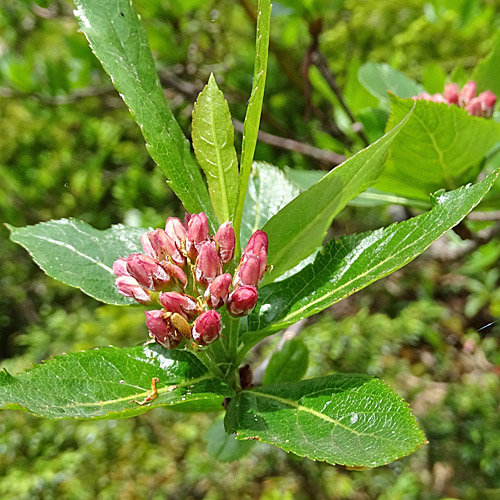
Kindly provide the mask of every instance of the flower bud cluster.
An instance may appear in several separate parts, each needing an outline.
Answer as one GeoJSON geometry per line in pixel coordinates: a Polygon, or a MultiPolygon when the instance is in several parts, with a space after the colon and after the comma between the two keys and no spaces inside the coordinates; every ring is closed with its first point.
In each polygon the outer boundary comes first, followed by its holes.
{"type": "Polygon", "coordinates": [[[146,323],[151,337],[168,349],[176,348],[183,339],[191,340],[198,346],[206,346],[219,338],[222,328],[221,315],[216,310],[225,305],[229,314],[239,317],[249,314],[256,305],[258,296],[257,288],[266,270],[268,245],[267,234],[259,230],[253,234],[244,251],[233,278],[227,270],[234,258],[235,244],[235,234],[230,222],[222,224],[214,236],[210,236],[206,214],[187,214],[184,224],[175,217],[168,218],[164,229],[158,229],[142,234],[141,241],[144,253],[131,254],[114,262],[113,270],[117,278],[115,282],[120,294],[147,305],[159,303],[163,308],[146,311],[146,323]]]}
{"type": "Polygon", "coordinates": [[[423,100],[435,102],[440,102],[455,105],[465,109],[470,115],[475,116],[488,118],[492,116],[497,98],[495,94],[489,90],[483,92],[476,96],[477,88],[475,81],[469,81],[460,89],[459,85],[455,83],[450,83],[445,86],[443,94],[438,93],[431,95],[425,91],[412,98],[415,100],[423,100]]]}

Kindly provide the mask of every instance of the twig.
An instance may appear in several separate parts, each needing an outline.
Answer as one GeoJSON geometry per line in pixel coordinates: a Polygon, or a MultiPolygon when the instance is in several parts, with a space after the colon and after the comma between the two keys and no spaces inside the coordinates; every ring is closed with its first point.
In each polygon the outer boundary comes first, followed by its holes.
{"type": "MultiPolygon", "coordinates": [[[[309,156],[318,160],[338,165],[342,163],[346,160],[346,156],[327,150],[317,148],[309,144],[297,141],[292,139],[280,137],[260,130],[258,134],[258,139],[263,142],[279,148],[297,152],[306,156],[309,156]]],[[[243,132],[243,123],[233,118],[233,123],[236,131],[243,132]]]]}
{"type": "Polygon", "coordinates": [[[320,50],[318,45],[311,55],[311,59],[318,69],[336,96],[340,104],[348,116],[352,123],[352,128],[363,141],[367,147],[370,143],[369,140],[347,104],[338,85],[335,77],[329,66],[324,54],[320,50]]]}

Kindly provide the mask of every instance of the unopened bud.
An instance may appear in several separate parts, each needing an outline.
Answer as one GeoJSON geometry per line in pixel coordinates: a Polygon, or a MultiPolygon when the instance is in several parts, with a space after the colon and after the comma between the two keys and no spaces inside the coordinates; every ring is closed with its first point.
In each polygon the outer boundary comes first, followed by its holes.
{"type": "Polygon", "coordinates": [[[144,289],[137,281],[136,279],[130,276],[121,276],[116,279],[115,284],[120,294],[126,297],[132,297],[138,302],[143,304],[147,304],[151,302],[151,296],[149,291],[144,289]]]}
{"type": "Polygon", "coordinates": [[[473,81],[468,81],[463,87],[459,95],[459,106],[464,107],[475,97],[477,88],[475,82],[473,81]]]}
{"type": "Polygon", "coordinates": [[[197,307],[195,299],[188,295],[175,292],[166,292],[160,294],[160,302],[167,311],[173,313],[177,313],[188,319],[193,319],[197,314],[197,307]]]}
{"type": "Polygon", "coordinates": [[[428,93],[426,92],[422,92],[412,98],[414,99],[412,100],[421,100],[430,101],[432,100],[432,96],[428,93]]]}
{"type": "Polygon", "coordinates": [[[260,263],[259,258],[252,254],[246,255],[244,254],[241,260],[240,265],[236,273],[234,283],[235,286],[244,285],[248,285],[255,286],[258,284],[260,277],[260,263]]]}
{"type": "Polygon", "coordinates": [[[258,294],[257,289],[253,286],[240,286],[230,294],[227,304],[227,311],[233,316],[239,317],[247,315],[252,311],[256,304],[258,299],[258,294]]]}
{"type": "Polygon", "coordinates": [[[192,329],[192,336],[195,343],[202,346],[210,344],[218,339],[222,328],[221,317],[217,311],[212,309],[206,312],[205,312],[198,317],[195,322],[192,329]]]}
{"type": "Polygon", "coordinates": [[[214,238],[218,245],[220,258],[221,257],[222,264],[226,264],[232,260],[234,255],[235,243],[235,235],[234,230],[230,222],[226,222],[220,226],[214,238]]]}
{"type": "Polygon", "coordinates": [[[488,117],[492,116],[494,109],[496,103],[497,97],[494,93],[489,90],[480,93],[478,97],[480,99],[483,111],[483,116],[488,117]]]}
{"type": "Polygon", "coordinates": [[[456,83],[450,83],[445,86],[444,91],[444,96],[448,103],[451,104],[458,104],[459,98],[460,89],[458,84],[456,83]]]}
{"type": "MultiPolygon", "coordinates": [[[[254,282],[245,283],[242,279],[241,282],[245,284],[254,285],[261,281],[266,269],[268,248],[268,237],[266,233],[260,230],[258,230],[253,233],[242,255],[242,258],[240,262],[240,271],[249,256],[253,256],[257,257],[259,265],[258,278],[257,282],[253,283],[254,282]]],[[[249,276],[246,281],[253,281],[253,277],[249,276]]],[[[253,267],[256,264],[252,264],[253,267]]]]}
{"type": "Polygon", "coordinates": [[[142,254],[131,254],[127,259],[127,269],[130,275],[138,281],[138,283],[148,289],[156,291],[164,289],[170,284],[171,279],[164,269],[160,266],[158,262],[152,258],[142,254]]]}
{"type": "Polygon", "coordinates": [[[448,102],[445,97],[441,94],[440,93],[436,93],[432,95],[432,102],[441,103],[448,103],[448,102]]]}
{"type": "Polygon", "coordinates": [[[168,349],[172,349],[178,346],[182,339],[182,336],[172,324],[169,317],[164,310],[145,311],[146,319],[146,326],[148,327],[150,335],[154,340],[163,346],[168,349]]]}
{"type": "Polygon", "coordinates": [[[190,218],[188,224],[188,229],[186,243],[186,248],[189,258],[194,261],[199,253],[200,244],[203,242],[208,240],[209,230],[207,217],[202,211],[198,214],[193,214],[190,218]]]}
{"type": "Polygon", "coordinates": [[[127,259],[123,258],[121,258],[115,261],[114,262],[112,267],[113,269],[113,273],[114,273],[116,277],[126,276],[130,276],[130,275],[127,268],[127,259]]]}
{"type": "Polygon", "coordinates": [[[232,278],[231,274],[226,273],[216,277],[210,284],[205,293],[205,298],[210,307],[215,309],[221,307],[227,300],[229,293],[229,289],[231,284],[232,278]]]}
{"type": "Polygon", "coordinates": [[[198,257],[196,261],[195,273],[195,277],[198,282],[204,285],[207,285],[213,281],[221,272],[221,267],[222,269],[220,258],[217,251],[215,243],[210,241],[205,241],[200,244],[198,257]]]}
{"type": "Polygon", "coordinates": [[[165,231],[167,234],[175,243],[180,252],[185,245],[185,241],[187,237],[187,230],[183,223],[178,218],[174,217],[170,217],[166,220],[165,231]]]}
{"type": "Polygon", "coordinates": [[[481,117],[483,114],[483,110],[481,101],[479,97],[475,97],[467,104],[465,108],[468,113],[473,116],[481,117]]]}
{"type": "Polygon", "coordinates": [[[178,266],[167,261],[163,261],[159,263],[167,273],[170,276],[179,284],[182,289],[185,289],[188,283],[188,279],[184,271],[178,266]]]}
{"type": "Polygon", "coordinates": [[[174,240],[162,229],[158,228],[141,236],[141,240],[145,253],[150,257],[160,260],[170,260],[183,268],[185,264],[185,259],[178,249],[174,240]]]}

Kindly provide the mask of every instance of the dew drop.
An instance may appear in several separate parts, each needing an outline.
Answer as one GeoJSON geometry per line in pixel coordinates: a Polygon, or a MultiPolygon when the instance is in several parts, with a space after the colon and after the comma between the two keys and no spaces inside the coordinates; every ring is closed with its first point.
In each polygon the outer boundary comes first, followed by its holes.
{"type": "Polygon", "coordinates": [[[356,423],[358,419],[358,415],[356,413],[352,413],[350,419],[350,423],[352,424],[356,423]]]}

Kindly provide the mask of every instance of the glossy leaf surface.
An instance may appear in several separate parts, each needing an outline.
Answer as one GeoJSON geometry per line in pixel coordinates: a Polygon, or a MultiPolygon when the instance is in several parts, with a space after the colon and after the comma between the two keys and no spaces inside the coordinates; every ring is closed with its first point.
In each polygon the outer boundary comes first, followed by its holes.
{"type": "Polygon", "coordinates": [[[116,225],[104,231],[98,230],[84,222],[73,219],[60,219],[21,228],[7,226],[11,232],[11,240],[23,246],[30,254],[35,262],[50,276],[71,286],[76,287],[92,297],[105,303],[119,305],[135,304],[136,302],[119,294],[114,284],[116,278],[112,269],[113,262],[121,257],[126,257],[131,253],[142,252],[139,236],[147,230],[140,228],[134,228],[121,225],[116,225]]]}
{"type": "Polygon", "coordinates": [[[266,370],[262,383],[264,385],[300,380],[305,374],[307,370],[309,352],[303,340],[299,338],[294,338],[285,341],[280,349],[273,353],[266,370]]]}
{"type": "Polygon", "coordinates": [[[0,372],[0,408],[25,410],[47,418],[82,418],[86,419],[123,418],[143,413],[154,407],[162,406],[181,411],[221,411],[223,397],[230,396],[233,392],[212,375],[202,363],[191,353],[179,350],[167,350],[156,344],[126,348],[109,347],[58,356],[23,373],[13,376],[5,371],[0,372]],[[145,405],[139,405],[151,392],[151,382],[154,377],[158,378],[157,397],[145,405]]]}
{"type": "Polygon", "coordinates": [[[264,225],[263,229],[269,236],[268,264],[273,266],[273,270],[264,277],[264,284],[274,280],[286,271],[292,268],[321,245],[332,220],[348,202],[375,182],[382,171],[391,143],[403,128],[408,118],[404,118],[401,122],[380,139],[330,172],[284,207],[264,225]]]}
{"type": "Polygon", "coordinates": [[[215,78],[211,75],[208,83],[200,94],[193,110],[192,137],[193,145],[196,157],[207,177],[210,196],[216,215],[220,223],[233,220],[238,191],[238,166],[236,152],[234,145],[234,130],[227,102],[216,84],[215,78]]]}
{"type": "Polygon", "coordinates": [[[316,460],[356,467],[370,468],[383,465],[407,455],[426,442],[425,437],[413,417],[407,404],[381,381],[364,375],[333,375],[321,378],[265,386],[239,393],[230,403],[225,421],[226,430],[236,432],[239,439],[254,439],[273,444],[287,451],[316,460]]]}
{"type": "Polygon", "coordinates": [[[167,105],[155,67],[144,26],[129,0],[115,0],[111,2],[99,0],[75,0],[75,15],[94,53],[100,61],[140,127],[146,141],[149,153],[167,177],[169,185],[181,200],[188,211],[193,212],[204,211],[213,223],[214,219],[207,190],[203,181],[200,169],[190,151],[190,145],[167,105]]]}
{"type": "Polygon", "coordinates": [[[245,343],[252,343],[256,340],[316,313],[404,266],[425,250],[433,242],[463,219],[480,201],[487,193],[497,176],[496,172],[479,183],[463,187],[453,191],[440,194],[433,199],[433,208],[429,212],[402,222],[372,232],[344,237],[330,241],[318,255],[313,263],[288,279],[265,286],[259,290],[259,301],[256,308],[248,319],[248,332],[243,337],[245,343]]]}

